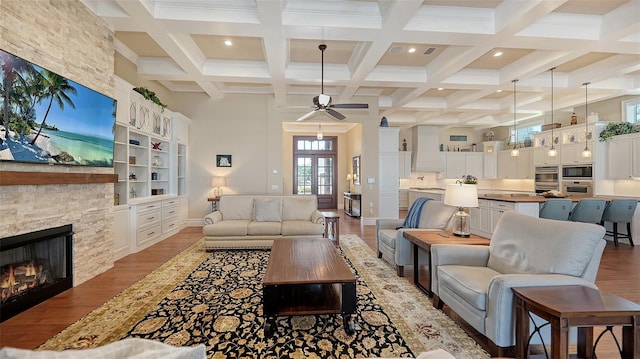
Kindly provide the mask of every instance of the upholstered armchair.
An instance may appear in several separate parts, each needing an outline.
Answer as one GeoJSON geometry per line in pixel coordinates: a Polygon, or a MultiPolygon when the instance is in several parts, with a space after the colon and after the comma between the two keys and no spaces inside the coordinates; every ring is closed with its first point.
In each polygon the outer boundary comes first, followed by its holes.
{"type": "Polygon", "coordinates": [[[493,355],[504,356],[505,349],[515,346],[514,298],[511,288],[529,286],[581,285],[596,288],[594,283],[605,244],[603,227],[592,224],[536,218],[509,211],[503,214],[496,227],[489,247],[441,244],[431,246],[431,253],[433,277],[434,303],[441,310],[444,304],[479,332],[485,335],[495,346],[493,355]]]}
{"type": "MultiPolygon", "coordinates": [[[[398,276],[404,276],[404,266],[409,265],[413,265],[413,247],[410,242],[403,237],[404,231],[413,231],[436,230],[450,229],[451,226],[450,221],[457,208],[445,205],[441,201],[429,200],[424,203],[417,228],[404,228],[396,229],[404,224],[404,219],[380,219],[376,221],[376,231],[378,258],[383,258],[396,268],[398,276]]],[[[428,263],[428,257],[421,250],[420,257],[420,263],[428,263]]]]}

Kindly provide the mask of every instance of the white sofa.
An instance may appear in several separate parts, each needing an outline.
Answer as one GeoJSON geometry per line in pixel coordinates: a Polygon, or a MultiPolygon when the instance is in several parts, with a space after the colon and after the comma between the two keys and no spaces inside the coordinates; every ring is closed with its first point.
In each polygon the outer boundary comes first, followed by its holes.
{"type": "Polygon", "coordinates": [[[227,248],[270,248],[274,240],[282,238],[322,237],[324,233],[324,218],[317,208],[317,197],[313,195],[294,195],[274,196],[252,195],[226,195],[221,197],[218,206],[218,210],[207,215],[204,219],[203,233],[207,250],[227,248]]]}
{"type": "Polygon", "coordinates": [[[431,268],[433,275],[434,305],[441,309],[444,303],[461,318],[486,337],[494,344],[489,350],[492,355],[503,356],[511,351],[515,343],[515,313],[512,287],[541,286],[580,285],[595,288],[595,281],[601,257],[606,244],[603,227],[593,224],[536,218],[510,211],[503,214],[496,227],[489,246],[439,244],[431,246],[431,268]]]}
{"type": "MultiPolygon", "coordinates": [[[[413,266],[413,246],[408,240],[403,237],[403,233],[407,231],[442,230],[451,228],[451,219],[456,209],[455,207],[444,205],[442,201],[429,200],[424,203],[417,228],[397,228],[403,226],[404,219],[380,219],[376,220],[376,233],[378,257],[384,259],[396,268],[397,276],[404,276],[404,266],[413,266]]],[[[424,251],[420,251],[420,263],[428,263],[428,256],[424,255],[424,251]]]]}

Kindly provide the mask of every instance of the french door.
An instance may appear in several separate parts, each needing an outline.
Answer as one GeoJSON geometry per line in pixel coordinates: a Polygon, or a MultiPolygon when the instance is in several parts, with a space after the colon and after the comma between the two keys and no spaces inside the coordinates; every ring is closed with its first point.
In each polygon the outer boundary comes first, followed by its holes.
{"type": "Polygon", "coordinates": [[[321,141],[314,137],[294,136],[294,173],[293,194],[314,194],[318,196],[318,209],[333,209],[337,208],[336,162],[337,146],[337,137],[324,137],[321,141]]]}

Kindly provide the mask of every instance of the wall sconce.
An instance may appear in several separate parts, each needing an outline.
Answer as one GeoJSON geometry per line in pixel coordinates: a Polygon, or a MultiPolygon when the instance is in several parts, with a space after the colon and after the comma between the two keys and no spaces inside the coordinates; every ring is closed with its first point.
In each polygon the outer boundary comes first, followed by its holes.
{"type": "Polygon", "coordinates": [[[211,187],[214,187],[214,197],[218,198],[222,196],[223,192],[221,188],[219,187],[223,187],[226,186],[226,177],[222,176],[213,176],[211,182],[211,187]]]}

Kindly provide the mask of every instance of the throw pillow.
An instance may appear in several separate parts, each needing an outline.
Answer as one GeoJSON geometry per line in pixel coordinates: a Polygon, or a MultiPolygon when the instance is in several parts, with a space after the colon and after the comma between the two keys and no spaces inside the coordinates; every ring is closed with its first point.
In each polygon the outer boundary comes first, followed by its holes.
{"type": "Polygon", "coordinates": [[[254,221],[265,222],[281,222],[281,212],[280,214],[281,200],[279,199],[255,199],[254,206],[254,221]]]}

